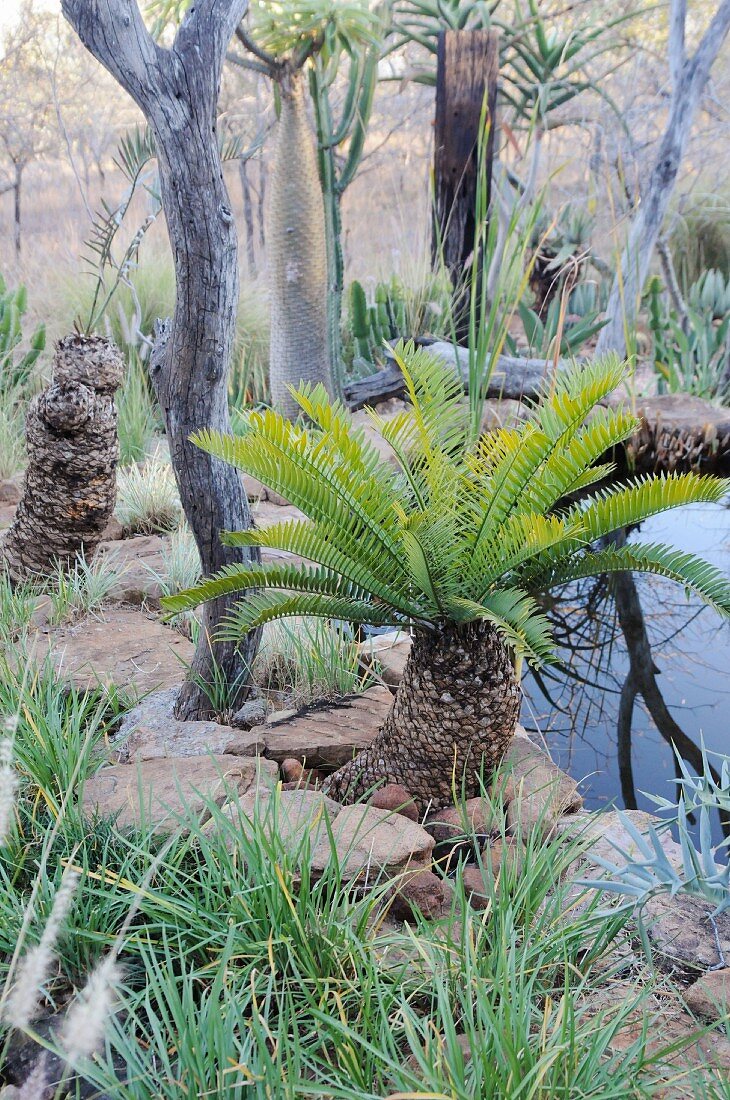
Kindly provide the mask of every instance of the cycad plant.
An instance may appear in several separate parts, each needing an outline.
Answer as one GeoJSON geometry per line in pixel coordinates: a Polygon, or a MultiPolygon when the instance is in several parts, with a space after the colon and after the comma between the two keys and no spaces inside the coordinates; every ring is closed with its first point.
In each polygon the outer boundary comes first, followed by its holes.
{"type": "Polygon", "coordinates": [[[690,554],[647,542],[595,549],[601,537],[675,505],[722,499],[729,482],[691,474],[650,477],[601,489],[595,487],[613,468],[597,460],[633,432],[637,422],[629,412],[599,405],[623,380],[625,369],[615,358],[563,372],[519,427],[492,432],[468,446],[469,420],[459,381],[451,370],[410,345],[396,349],[411,404],[389,421],[370,410],[370,420],[393,453],[388,463],[341,406],[330,402],[321,388],[303,388],[294,395],[309,425],[293,424],[271,410],[251,412],[243,434],[235,438],[200,432],[197,445],[262,481],[298,507],[308,518],[223,536],[230,545],[283,549],[305,562],[231,567],[164,603],[175,614],[225,593],[245,593],[222,629],[234,637],[274,619],[307,614],[372,626],[396,626],[412,630],[412,650],[390,712],[380,733],[366,750],[329,779],[329,794],[344,801],[361,795],[380,780],[404,784],[422,806],[445,804],[462,785],[467,795],[476,793],[480,774],[495,768],[513,736],[521,699],[514,666],[524,657],[536,665],[554,657],[550,624],[540,612],[533,593],[577,578],[611,571],[640,570],[672,577],[725,614],[730,614],[730,583],[718,570],[690,554]]]}

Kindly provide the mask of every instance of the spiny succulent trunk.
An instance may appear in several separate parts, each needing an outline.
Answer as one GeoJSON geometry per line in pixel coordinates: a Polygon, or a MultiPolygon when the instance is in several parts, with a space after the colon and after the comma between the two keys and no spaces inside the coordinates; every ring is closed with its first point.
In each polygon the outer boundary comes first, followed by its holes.
{"type": "Polygon", "coordinates": [[[336,800],[352,803],[382,781],[402,784],[412,794],[421,811],[451,803],[455,795],[471,797],[478,793],[481,775],[487,779],[502,758],[513,736],[519,713],[520,694],[509,654],[492,624],[479,622],[460,627],[448,625],[435,631],[417,630],[406,666],[392,706],[381,731],[367,749],[333,775],[325,786],[328,794],[336,800]]]}
{"type": "Polygon", "coordinates": [[[324,208],[313,139],[306,113],[302,73],[285,74],[281,82],[281,112],[277,127],[277,141],[271,179],[268,209],[267,248],[269,252],[271,313],[270,377],[272,404],[287,417],[295,418],[299,411],[287,388],[288,384],[298,385],[302,381],[324,384],[329,394],[334,396],[329,352],[327,294],[327,264],[324,208]]]}
{"type": "Polygon", "coordinates": [[[26,419],[26,442],[28,457],[23,493],[12,525],[3,543],[2,553],[13,581],[21,581],[53,571],[59,563],[66,566],[82,551],[89,558],[98,547],[115,505],[118,452],[117,417],[114,394],[123,380],[124,364],[117,348],[102,338],[72,335],[60,341],[56,348],[52,383],[31,402],[26,419]]]}

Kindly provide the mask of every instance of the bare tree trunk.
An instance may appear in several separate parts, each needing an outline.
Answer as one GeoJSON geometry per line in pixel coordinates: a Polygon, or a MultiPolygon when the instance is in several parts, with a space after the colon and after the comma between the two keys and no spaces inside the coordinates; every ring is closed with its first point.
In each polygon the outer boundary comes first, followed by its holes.
{"type": "Polygon", "coordinates": [[[23,170],[23,165],[16,164],[15,167],[13,188],[14,204],[14,249],[16,260],[19,260],[21,255],[21,194],[23,170]]]}
{"type": "Polygon", "coordinates": [[[252,191],[250,181],[248,177],[248,159],[241,159],[239,163],[239,172],[243,202],[244,221],[246,233],[246,246],[248,267],[250,276],[255,279],[257,273],[255,251],[252,191]]]}
{"type": "Polygon", "coordinates": [[[485,163],[481,166],[486,192],[485,207],[489,205],[495,137],[499,62],[499,34],[491,29],[446,30],[439,35],[437,75],[434,153],[434,177],[435,207],[432,241],[432,262],[437,266],[442,260],[449,272],[455,292],[454,311],[457,339],[464,340],[468,335],[469,291],[469,272],[475,245],[477,228],[475,218],[480,167],[478,160],[479,140],[486,98],[489,132],[484,151],[485,163]]]}
{"type": "Polygon", "coordinates": [[[271,328],[270,377],[272,403],[286,416],[296,419],[299,409],[288,390],[288,385],[297,385],[303,379],[312,384],[322,383],[332,397],[333,390],[329,352],[327,297],[327,263],[324,208],[313,137],[306,114],[303,76],[299,71],[282,73],[279,79],[281,107],[269,195],[267,232],[270,280],[271,328]]]}
{"type": "MultiPolygon", "coordinates": [[[[195,536],[205,575],[232,563],[251,560],[251,553],[222,546],[220,531],[250,527],[253,521],[241,480],[236,470],[202,452],[190,442],[191,432],[204,428],[225,433],[230,430],[227,401],[227,376],[234,335],[238,288],[237,246],[234,220],[224,182],[216,132],[216,112],[221,69],[226,47],[247,6],[247,0],[203,0],[190,7],[169,50],[155,43],[145,28],[136,0],[62,0],[63,12],[89,50],[134,98],[152,128],[157,148],[163,202],[176,271],[176,306],[172,322],[161,326],[151,360],[151,375],[164,414],[173,465],[185,513],[195,536]]],[[[208,686],[222,679],[227,684],[232,708],[248,694],[247,676],[259,638],[250,635],[239,644],[216,641],[215,631],[231,605],[225,598],[206,605],[201,637],[188,681],[184,684],[176,708],[177,717],[193,719],[213,713],[208,686]]]]}
{"type": "Polygon", "coordinates": [[[631,227],[619,274],[614,282],[607,309],[608,324],[601,330],[595,352],[597,357],[612,350],[623,356],[627,347],[626,336],[634,327],[643,286],[647,276],[653,251],[661,229],[687,143],[696,109],[708,79],[713,64],[730,28],[730,0],[722,0],[694,55],[687,57],[685,35],[687,0],[671,0],[669,60],[673,88],[668,121],[660,143],[656,161],[637,215],[631,227]]]}

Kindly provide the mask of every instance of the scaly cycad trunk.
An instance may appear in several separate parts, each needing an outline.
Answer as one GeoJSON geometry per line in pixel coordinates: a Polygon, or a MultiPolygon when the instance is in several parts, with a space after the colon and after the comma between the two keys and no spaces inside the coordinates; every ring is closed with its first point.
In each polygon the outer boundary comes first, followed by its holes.
{"type": "Polygon", "coordinates": [[[450,803],[455,793],[471,797],[479,793],[479,775],[488,776],[502,758],[514,734],[519,711],[520,694],[509,653],[491,623],[477,622],[460,627],[449,624],[435,631],[417,630],[401,682],[383,728],[367,749],[333,775],[324,787],[331,798],[348,803],[362,796],[379,780],[402,784],[412,794],[421,811],[450,803]]]}
{"type": "Polygon", "coordinates": [[[90,559],[100,542],[116,502],[116,469],[118,457],[117,416],[114,395],[123,380],[125,366],[117,348],[99,336],[70,335],[56,345],[52,383],[30,403],[26,419],[26,441],[28,457],[23,493],[12,525],[5,538],[1,554],[15,582],[52,572],[58,564],[69,565],[81,551],[90,559]]]}
{"type": "Polygon", "coordinates": [[[267,246],[269,252],[271,311],[270,379],[272,403],[286,416],[295,419],[300,411],[287,389],[287,384],[298,385],[301,381],[324,384],[329,394],[333,396],[328,334],[326,241],[323,203],[313,139],[306,113],[302,73],[298,72],[285,74],[280,83],[281,113],[277,126],[277,143],[271,178],[268,213],[267,246]]]}

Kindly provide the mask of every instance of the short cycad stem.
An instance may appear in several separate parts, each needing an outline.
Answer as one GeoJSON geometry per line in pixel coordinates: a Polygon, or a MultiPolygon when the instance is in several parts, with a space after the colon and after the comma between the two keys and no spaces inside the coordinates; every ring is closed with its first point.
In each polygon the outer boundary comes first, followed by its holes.
{"type": "Polygon", "coordinates": [[[512,739],[519,714],[520,694],[514,673],[512,657],[493,626],[485,621],[463,625],[447,624],[432,630],[416,629],[401,683],[382,729],[370,746],[332,776],[326,785],[327,793],[336,800],[349,803],[363,796],[379,782],[400,783],[413,795],[421,812],[450,803],[455,794],[471,797],[479,792],[480,776],[488,777],[502,759],[512,739]]]}

